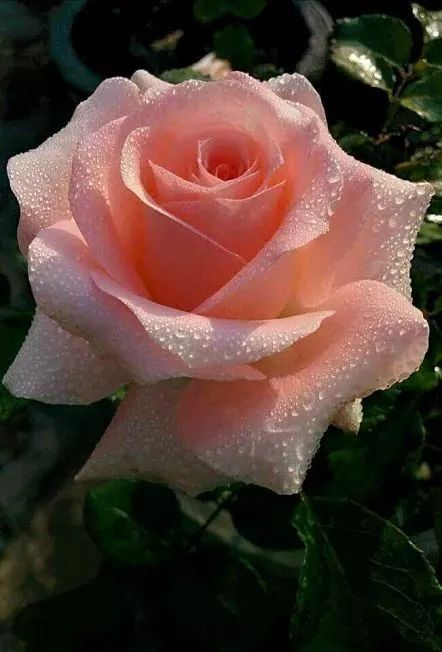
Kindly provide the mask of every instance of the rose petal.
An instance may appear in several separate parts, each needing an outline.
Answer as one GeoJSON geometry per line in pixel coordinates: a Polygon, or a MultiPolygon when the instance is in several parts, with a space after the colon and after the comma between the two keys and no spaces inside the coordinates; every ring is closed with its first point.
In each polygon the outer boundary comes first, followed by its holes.
{"type": "MultiPolygon", "coordinates": [[[[287,257],[281,267],[290,266],[293,270],[293,262],[289,254],[306,245],[328,231],[330,218],[340,197],[343,181],[341,167],[338,159],[333,153],[331,138],[325,128],[308,112],[310,117],[305,120],[300,140],[293,144],[293,149],[285,151],[286,163],[297,171],[296,177],[298,186],[290,203],[284,207],[284,217],[274,235],[260,251],[252,261],[215,294],[196,308],[197,313],[216,316],[233,315],[234,305],[239,311],[236,318],[256,318],[256,312],[246,312],[246,308],[255,307],[262,313],[266,308],[266,302],[260,306],[262,288],[265,295],[271,296],[275,276],[270,269],[283,257],[287,257]],[[242,305],[242,298],[246,295],[250,296],[247,304],[242,305]]],[[[274,308],[271,301],[269,311],[274,308]]]]}
{"type": "Polygon", "coordinates": [[[140,94],[137,86],[125,78],[111,78],[101,83],[91,97],[78,106],[69,124],[37,148],[14,157],[8,162],[8,173],[11,187],[20,204],[21,214],[18,235],[21,250],[25,255],[30,242],[40,230],[56,222],[70,218],[70,210],[68,195],[72,158],[75,146],[82,137],[110,121],[134,111],[140,104],[140,94]]]}
{"type": "Polygon", "coordinates": [[[132,75],[131,80],[133,83],[137,85],[141,92],[154,91],[163,91],[170,87],[171,84],[160,79],[143,69],[139,69],[132,75]]]}
{"type": "Polygon", "coordinates": [[[352,281],[363,279],[380,280],[410,298],[410,264],[419,227],[433,193],[430,184],[413,184],[356,161],[336,147],[344,175],[344,188],[342,197],[330,222],[330,230],[299,252],[296,264],[296,277],[290,309],[300,311],[313,308],[321,304],[331,292],[352,281]]]}
{"type": "Polygon", "coordinates": [[[332,424],[336,427],[342,430],[356,434],[358,433],[363,417],[362,399],[356,399],[355,400],[341,408],[334,416],[332,424]]]}
{"type": "Polygon", "coordinates": [[[249,321],[214,319],[180,311],[157,304],[120,286],[102,272],[93,270],[91,276],[100,290],[121,301],[137,317],[151,339],[164,349],[179,357],[192,369],[202,369],[208,366],[251,363],[283,350],[318,329],[323,320],[331,315],[331,311],[325,311],[266,321],[249,321]]]}
{"type": "Polygon", "coordinates": [[[173,201],[165,203],[164,207],[171,213],[179,217],[199,230],[203,231],[224,247],[250,261],[272,236],[281,221],[281,211],[277,209],[283,198],[285,184],[282,182],[243,199],[225,199],[186,201],[173,201]]]}
{"type": "Polygon", "coordinates": [[[219,244],[203,232],[170,213],[150,196],[141,178],[143,147],[150,133],[145,129],[137,129],[131,133],[124,146],[121,160],[123,180],[128,188],[146,205],[145,215],[144,262],[144,276],[151,296],[157,301],[184,310],[191,310],[202,301],[220,288],[242,268],[245,263],[244,259],[219,244]]]}
{"type": "Polygon", "coordinates": [[[163,482],[192,493],[199,493],[223,483],[225,478],[202,462],[184,446],[176,434],[176,421],[175,412],[177,397],[181,390],[180,383],[168,381],[143,388],[131,386],[112,422],[89,459],[75,479],[82,481],[135,477],[154,482],[163,482]]]}
{"type": "Polygon", "coordinates": [[[142,384],[172,377],[206,377],[227,380],[243,377],[253,380],[262,378],[264,374],[246,365],[231,365],[220,368],[207,366],[204,370],[192,370],[177,356],[170,351],[162,348],[149,336],[134,315],[120,302],[101,292],[91,278],[92,272],[97,271],[96,263],[91,259],[89,250],[73,222],[64,222],[45,229],[34,240],[30,248],[29,263],[30,282],[37,302],[44,312],[74,335],[84,338],[93,345],[94,349],[112,357],[124,368],[132,380],[142,384]]]}
{"type": "Polygon", "coordinates": [[[282,99],[301,104],[307,107],[316,113],[323,123],[327,124],[325,113],[320,96],[305,76],[295,73],[290,74],[285,73],[277,77],[270,79],[264,83],[270,87],[272,91],[282,99]]]}
{"type": "Polygon", "coordinates": [[[108,396],[128,381],[127,374],[111,359],[97,355],[86,340],[70,334],[42,312],[37,311],[27,336],[15,360],[2,381],[15,396],[56,404],[88,404],[108,396]]]}
{"type": "Polygon", "coordinates": [[[140,222],[144,219],[140,212],[139,203],[123,184],[120,173],[120,157],[123,144],[126,139],[129,127],[127,118],[121,118],[105,125],[91,134],[80,143],[73,158],[69,197],[73,217],[89,246],[96,260],[117,280],[142,293],[147,293],[135,267],[145,252],[139,250],[143,231],[140,222]]]}
{"type": "Polygon", "coordinates": [[[345,286],[323,307],[336,311],[314,335],[302,341],[283,354],[286,365],[276,364],[277,372],[286,374],[259,383],[235,382],[228,384],[194,381],[183,390],[178,410],[179,433],[188,447],[213,468],[234,478],[259,484],[282,493],[292,493],[298,491],[322,434],[340,408],[351,401],[407,377],[420,363],[427,347],[428,327],[420,312],[398,293],[378,282],[364,281],[345,286]]]}

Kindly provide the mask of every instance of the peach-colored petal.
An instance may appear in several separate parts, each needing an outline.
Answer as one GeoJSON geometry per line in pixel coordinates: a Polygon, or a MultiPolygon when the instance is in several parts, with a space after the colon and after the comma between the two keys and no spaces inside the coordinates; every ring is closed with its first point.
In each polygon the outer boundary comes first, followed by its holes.
{"type": "Polygon", "coordinates": [[[176,435],[176,425],[175,406],[183,383],[168,381],[147,387],[130,387],[112,422],[89,459],[76,478],[81,481],[134,477],[156,482],[163,482],[191,493],[200,493],[225,482],[225,478],[209,467],[186,448],[176,435]]]}
{"type": "Polygon", "coordinates": [[[70,218],[70,210],[68,195],[72,158],[76,145],[82,137],[110,121],[132,112],[139,106],[140,94],[138,87],[127,79],[121,78],[111,78],[101,83],[92,96],[78,106],[68,125],[37,148],[13,157],[8,164],[8,173],[11,187],[20,204],[21,214],[18,235],[21,250],[25,255],[30,242],[40,230],[56,222],[70,218]]]}
{"type": "Polygon", "coordinates": [[[203,304],[196,310],[197,314],[207,314],[218,318],[237,319],[270,319],[279,317],[287,303],[293,291],[294,268],[294,261],[296,250],[285,254],[259,274],[253,275],[246,275],[236,283],[231,282],[215,296],[213,302],[209,300],[203,304]]]}
{"type": "Polygon", "coordinates": [[[332,291],[352,281],[363,279],[380,280],[410,298],[410,264],[419,227],[433,193],[430,183],[413,184],[358,162],[336,147],[336,155],[340,157],[341,167],[344,172],[344,188],[342,197],[330,222],[330,230],[299,252],[296,264],[296,279],[289,310],[301,310],[310,309],[321,304],[332,291]]]}
{"type": "Polygon", "coordinates": [[[258,170],[249,175],[245,175],[226,183],[209,186],[204,186],[194,181],[190,181],[177,176],[172,172],[150,160],[149,162],[155,186],[155,200],[162,205],[170,201],[188,201],[197,200],[203,198],[220,198],[224,197],[232,199],[242,199],[251,195],[258,190],[262,176],[258,170]]]}
{"type": "Polygon", "coordinates": [[[272,237],[251,262],[215,294],[196,308],[197,313],[218,316],[228,311],[230,302],[239,307],[240,312],[237,316],[243,318],[255,318],[255,313],[248,314],[238,305],[237,298],[249,293],[249,306],[253,299],[253,305],[258,307],[261,299],[259,292],[251,294],[254,288],[258,289],[257,281],[262,277],[264,285],[268,277],[272,281],[268,287],[270,291],[273,284],[272,267],[283,257],[307,244],[328,231],[330,218],[339,200],[342,189],[342,173],[340,164],[331,147],[331,137],[318,120],[311,118],[313,114],[305,109],[306,119],[302,131],[302,138],[293,143],[293,152],[288,152],[286,156],[295,158],[287,163],[295,168],[297,187],[291,200],[284,210],[284,216],[279,227],[272,237]]]}
{"type": "Polygon", "coordinates": [[[246,261],[240,256],[222,246],[203,232],[169,212],[151,197],[141,179],[142,155],[145,139],[149,137],[148,130],[136,129],[128,138],[124,146],[121,160],[123,180],[128,188],[145,204],[144,275],[150,295],[157,301],[184,310],[191,310],[221,287],[243,267],[246,261]]]}
{"type": "Polygon", "coordinates": [[[336,427],[347,432],[357,434],[363,418],[363,414],[362,399],[355,399],[355,400],[347,404],[338,411],[333,418],[332,424],[336,427]]]}
{"type": "Polygon", "coordinates": [[[215,319],[180,311],[157,304],[120,286],[102,272],[92,271],[91,276],[100,290],[121,301],[139,320],[151,339],[161,347],[179,357],[192,369],[199,369],[226,364],[248,364],[283,350],[318,329],[323,320],[331,315],[331,311],[325,311],[266,321],[250,321],[215,319]]]}
{"type": "Polygon", "coordinates": [[[282,99],[301,104],[309,108],[316,113],[321,120],[326,124],[326,117],[320,96],[306,77],[297,73],[289,74],[285,73],[277,77],[271,79],[265,82],[271,89],[275,93],[282,99]]]}
{"type": "Polygon", "coordinates": [[[139,222],[142,218],[136,199],[123,184],[120,174],[120,159],[122,146],[127,136],[128,122],[124,117],[115,121],[111,121],[85,138],[79,145],[73,158],[69,197],[73,217],[83,236],[87,242],[95,259],[117,280],[140,292],[146,291],[135,267],[139,259],[140,254],[136,246],[143,232],[139,222]]]}
{"type": "MultiPolygon", "coordinates": [[[[398,293],[379,282],[363,281],[343,287],[322,307],[334,310],[335,315],[326,320],[318,331],[281,354],[284,359],[274,364],[275,377],[259,383],[235,382],[224,385],[212,382],[193,381],[184,389],[178,410],[179,432],[186,444],[200,458],[218,471],[239,479],[263,485],[281,493],[292,493],[298,491],[321,436],[339,409],[357,397],[365,396],[406,377],[420,364],[427,346],[428,327],[420,312],[398,293]]],[[[272,370],[271,359],[267,370],[272,370]]]]}
{"type": "Polygon", "coordinates": [[[37,311],[27,336],[16,358],[4,377],[3,382],[14,395],[47,403],[64,404],[88,404],[108,396],[128,381],[127,374],[111,359],[97,355],[86,340],[70,334],[42,312],[37,311]]]}
{"type": "Polygon", "coordinates": [[[139,69],[132,75],[131,80],[133,83],[137,85],[141,92],[154,91],[161,91],[165,90],[171,86],[171,84],[160,79],[143,69],[139,69]]]}
{"type": "Polygon", "coordinates": [[[173,214],[179,217],[199,230],[203,231],[221,245],[249,261],[265,244],[272,236],[281,221],[281,211],[278,207],[284,198],[284,181],[243,199],[203,199],[192,201],[171,201],[164,204],[164,208],[173,214]]]}
{"type": "Polygon", "coordinates": [[[119,301],[102,292],[92,280],[91,274],[98,269],[74,222],[64,222],[45,229],[34,239],[29,252],[29,273],[32,289],[37,303],[43,311],[73,335],[84,338],[91,343],[95,351],[111,357],[124,369],[132,380],[142,384],[172,377],[205,377],[229,380],[241,377],[253,380],[262,378],[263,374],[247,365],[231,365],[220,368],[208,366],[203,370],[191,369],[176,355],[158,345],[146,332],[136,317],[119,301]]]}

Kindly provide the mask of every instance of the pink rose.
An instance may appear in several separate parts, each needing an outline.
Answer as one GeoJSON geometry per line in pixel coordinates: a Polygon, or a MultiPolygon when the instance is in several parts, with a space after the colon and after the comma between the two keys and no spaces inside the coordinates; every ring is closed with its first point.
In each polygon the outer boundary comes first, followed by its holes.
{"type": "Polygon", "coordinates": [[[189,81],[173,87],[140,70],[129,80],[118,78],[106,80],[76,111],[68,126],[34,150],[14,157],[9,164],[9,181],[22,209],[18,240],[27,262],[38,311],[26,340],[4,381],[15,395],[53,403],[90,403],[128,384],[128,391],[114,419],[81,473],[82,478],[138,476],[197,491],[234,479],[260,484],[282,493],[297,492],[324,430],[332,421],[356,431],[360,417],[360,398],[408,376],[419,366],[427,347],[427,323],[410,302],[409,270],[416,234],[432,193],[430,185],[409,183],[354,160],[340,149],[329,134],[320,98],[305,77],[285,74],[264,84],[237,72],[215,82],[189,81]]]}

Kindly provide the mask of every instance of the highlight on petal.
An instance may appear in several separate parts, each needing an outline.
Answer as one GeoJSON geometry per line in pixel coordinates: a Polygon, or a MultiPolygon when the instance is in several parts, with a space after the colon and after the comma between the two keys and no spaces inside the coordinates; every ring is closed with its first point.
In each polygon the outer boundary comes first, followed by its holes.
{"type": "Polygon", "coordinates": [[[265,84],[269,86],[274,93],[278,95],[281,99],[288,100],[305,106],[315,112],[324,124],[327,124],[325,113],[320,96],[306,77],[297,73],[285,73],[277,77],[269,79],[265,84]]]}
{"type": "Polygon", "coordinates": [[[78,106],[69,124],[37,148],[11,158],[8,164],[8,174],[11,187],[20,205],[21,217],[19,225],[18,236],[21,251],[25,255],[31,241],[40,230],[61,220],[70,219],[71,215],[68,197],[72,158],[76,146],[80,139],[106,123],[136,110],[140,102],[140,92],[135,84],[124,78],[113,78],[103,81],[92,95],[78,106]]]}
{"type": "Polygon", "coordinates": [[[160,91],[165,90],[171,86],[171,84],[160,79],[156,77],[147,71],[142,69],[138,69],[140,70],[135,71],[131,78],[131,82],[137,85],[141,92],[154,91],[160,91]]]}
{"type": "Polygon", "coordinates": [[[123,303],[138,319],[152,340],[161,347],[179,357],[189,368],[202,369],[208,366],[217,366],[225,364],[249,364],[288,348],[295,342],[316,331],[324,320],[332,315],[333,311],[322,311],[278,319],[263,321],[249,321],[216,319],[179,311],[155,303],[147,299],[134,294],[118,285],[104,274],[98,271],[92,271],[90,275],[101,290],[123,303]]]}
{"type": "MultiPolygon", "coordinates": [[[[281,354],[282,358],[274,364],[275,376],[257,384],[238,381],[227,384],[194,380],[183,390],[178,407],[178,421],[179,433],[185,443],[198,457],[221,473],[228,474],[233,478],[262,485],[281,493],[293,493],[298,491],[323,433],[339,410],[350,402],[405,378],[416,369],[422,360],[427,347],[428,327],[420,312],[398,293],[378,281],[361,281],[341,288],[323,307],[334,310],[335,314],[324,322],[318,331],[281,354]]],[[[263,364],[264,371],[272,373],[271,358],[268,365],[263,364]]]]}
{"type": "Polygon", "coordinates": [[[411,183],[357,161],[336,147],[336,154],[339,158],[344,175],[344,188],[342,196],[330,221],[330,230],[298,252],[296,263],[296,277],[290,306],[292,310],[315,309],[336,289],[348,283],[362,279],[369,279],[381,281],[410,299],[410,265],[419,228],[434,191],[429,183],[411,183]]]}
{"type": "Polygon", "coordinates": [[[182,390],[183,383],[168,381],[145,387],[131,386],[110,425],[85,465],[75,479],[85,481],[133,477],[155,482],[163,482],[191,493],[200,493],[225,482],[226,478],[209,467],[186,448],[176,434],[176,409],[177,398],[182,390]]]}
{"type": "Polygon", "coordinates": [[[129,126],[126,117],[108,123],[83,140],[78,146],[73,157],[69,196],[73,217],[88,245],[95,259],[99,263],[117,280],[140,292],[146,291],[136,267],[144,252],[139,250],[143,232],[140,222],[143,218],[137,205],[137,201],[124,185],[120,175],[120,160],[122,147],[128,133],[129,126]]]}
{"type": "Polygon", "coordinates": [[[56,404],[88,404],[110,395],[127,382],[127,374],[111,359],[96,354],[88,342],[81,338],[70,334],[42,312],[37,311],[27,336],[16,358],[3,379],[5,386],[16,396],[56,404]]]}
{"type": "MultiPolygon", "coordinates": [[[[154,322],[152,328],[155,339],[143,326],[135,315],[119,300],[102,291],[91,278],[98,272],[98,268],[77,228],[72,221],[54,225],[43,231],[35,238],[30,248],[29,265],[30,281],[36,301],[43,311],[73,335],[84,338],[92,344],[95,350],[115,359],[133,381],[142,384],[175,377],[215,378],[225,381],[241,378],[256,380],[263,378],[263,373],[247,364],[223,361],[219,351],[219,361],[213,355],[202,368],[188,365],[176,351],[162,345],[161,336],[154,329],[164,330],[164,323],[158,326],[154,322]]],[[[176,320],[165,323],[178,331],[178,324],[176,320]]],[[[172,309],[156,306],[159,311],[163,310],[175,313],[172,309]]],[[[176,344],[180,342],[178,333],[176,344]]]]}

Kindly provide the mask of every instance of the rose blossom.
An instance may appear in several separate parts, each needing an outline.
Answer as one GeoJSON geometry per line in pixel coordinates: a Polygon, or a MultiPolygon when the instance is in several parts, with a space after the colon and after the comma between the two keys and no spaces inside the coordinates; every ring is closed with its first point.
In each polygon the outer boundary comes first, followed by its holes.
{"type": "Polygon", "coordinates": [[[19,238],[38,310],[24,345],[4,380],[13,394],[50,403],[85,404],[102,398],[127,384],[127,393],[115,417],[79,476],[86,479],[135,475],[197,492],[233,479],[260,484],[282,493],[297,492],[323,432],[331,422],[356,431],[361,417],[360,398],[406,377],[419,366],[427,347],[427,323],[410,302],[409,270],[416,234],[432,193],[430,185],[409,183],[354,160],[339,148],[327,130],[323,107],[315,90],[302,75],[284,75],[263,84],[239,72],[213,82],[189,81],[173,87],[140,70],[129,81],[120,77],[104,81],[90,98],[79,106],[68,126],[34,150],[14,157],[9,164],[10,183],[21,207],[19,238]]]}

